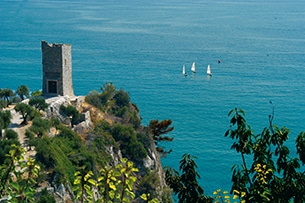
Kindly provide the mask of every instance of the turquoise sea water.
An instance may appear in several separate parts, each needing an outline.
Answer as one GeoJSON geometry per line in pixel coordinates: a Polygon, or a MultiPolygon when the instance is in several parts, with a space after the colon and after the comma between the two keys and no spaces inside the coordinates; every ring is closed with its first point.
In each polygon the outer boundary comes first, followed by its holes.
{"type": "Polygon", "coordinates": [[[98,90],[105,82],[112,82],[118,88],[122,88],[130,94],[132,101],[138,105],[145,126],[152,119],[172,119],[175,129],[170,135],[174,137],[174,142],[162,145],[167,149],[173,149],[172,153],[162,160],[162,164],[177,168],[182,155],[187,152],[197,157],[198,170],[201,176],[200,183],[208,194],[219,188],[230,189],[231,168],[234,163],[240,162],[239,156],[230,149],[232,142],[229,138],[224,138],[224,134],[229,126],[228,111],[236,106],[245,109],[247,119],[256,134],[260,133],[264,127],[268,125],[268,116],[275,107],[275,124],[288,127],[291,131],[289,145],[295,153],[294,143],[299,131],[305,131],[305,5],[304,0],[258,1],[234,0],[229,1],[211,0],[200,0],[189,1],[185,0],[127,1],[68,0],[64,1],[46,0],[33,0],[15,1],[5,0],[0,2],[0,87],[16,88],[22,84],[28,85],[31,90],[41,89],[42,72],[40,41],[45,40],[49,43],[72,43],[74,92],[78,95],[85,95],[92,89],[98,90]],[[197,73],[192,75],[190,69],[192,61],[196,61],[197,73]],[[205,71],[209,63],[213,73],[212,78],[207,77],[205,71]],[[181,74],[183,64],[187,66],[188,76],[183,78],[181,74]],[[216,63],[219,58],[221,63],[216,63]]]}

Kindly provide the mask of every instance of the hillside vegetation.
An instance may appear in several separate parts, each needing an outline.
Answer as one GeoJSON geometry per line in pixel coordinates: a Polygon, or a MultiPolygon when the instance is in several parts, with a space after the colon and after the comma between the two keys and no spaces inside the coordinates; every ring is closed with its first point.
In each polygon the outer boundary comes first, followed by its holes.
{"type": "MultiPolygon", "coordinates": [[[[138,108],[131,102],[128,94],[123,89],[118,90],[111,83],[103,85],[100,92],[92,91],[85,97],[67,98],[69,97],[45,98],[38,96],[33,96],[26,99],[12,94],[2,102],[3,108],[11,106],[10,110],[2,110],[1,114],[4,122],[0,129],[5,129],[9,126],[12,116],[10,112],[19,112],[23,121],[15,125],[27,126],[25,133],[25,140],[22,144],[25,150],[24,155],[32,152],[35,163],[39,168],[33,186],[36,192],[44,188],[48,189],[56,199],[77,200],[82,201],[91,196],[96,199],[106,199],[118,202],[114,199],[120,199],[124,202],[131,201],[139,202],[144,201],[140,196],[145,194],[146,201],[153,200],[171,202],[171,195],[165,183],[163,171],[150,128],[142,126],[138,108]],[[100,182],[104,177],[105,169],[109,174],[114,173],[108,179],[107,187],[100,182]],[[83,192],[85,184],[89,184],[95,195],[83,192]],[[86,175],[97,183],[87,182],[86,175]],[[109,181],[115,179],[115,185],[110,185],[109,181]],[[128,167],[123,171],[117,169],[120,167],[128,167]],[[80,178],[82,183],[76,182],[80,178]],[[78,196],[81,190],[83,195],[78,196]],[[103,190],[108,187],[108,192],[103,190]]],[[[17,165],[13,160],[23,159],[20,155],[23,149],[19,147],[18,135],[13,131],[9,129],[4,132],[4,137],[0,138],[2,147],[0,152],[1,178],[1,197],[9,197],[10,193],[6,191],[8,184],[14,182],[8,175],[17,165]],[[5,154],[11,154],[10,158],[5,154]]],[[[24,191],[19,190],[16,195],[24,195],[24,191]]]]}

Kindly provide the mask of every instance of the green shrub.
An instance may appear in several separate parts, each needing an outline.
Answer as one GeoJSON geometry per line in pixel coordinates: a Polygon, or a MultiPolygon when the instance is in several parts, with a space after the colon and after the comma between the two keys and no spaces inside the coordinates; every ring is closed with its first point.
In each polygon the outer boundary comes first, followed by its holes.
{"type": "Polygon", "coordinates": [[[147,152],[143,144],[138,141],[135,130],[130,126],[128,126],[120,124],[115,124],[117,125],[114,125],[112,130],[111,133],[115,140],[120,143],[120,148],[124,157],[126,157],[131,160],[135,162],[141,161],[141,160],[147,156],[147,152]]]}
{"type": "Polygon", "coordinates": [[[128,110],[128,107],[124,106],[125,107],[115,109],[114,108],[113,113],[115,116],[122,117],[125,115],[128,110]]]}
{"type": "Polygon", "coordinates": [[[130,101],[130,96],[129,98],[128,92],[127,94],[124,90],[121,89],[115,94],[114,98],[116,102],[116,105],[120,107],[128,106],[130,101]]]}
{"type": "Polygon", "coordinates": [[[56,201],[54,197],[55,196],[50,195],[45,187],[41,192],[39,198],[37,198],[36,202],[39,203],[56,203],[56,201]]]}
{"type": "Polygon", "coordinates": [[[46,103],[44,98],[42,97],[32,97],[29,101],[29,105],[39,110],[45,110],[48,106],[48,104],[46,103]]]}
{"type": "Polygon", "coordinates": [[[16,131],[15,133],[15,131],[11,129],[7,129],[5,132],[5,137],[8,139],[14,140],[18,140],[18,135],[16,131]]]}
{"type": "Polygon", "coordinates": [[[147,194],[150,194],[152,198],[156,198],[157,196],[156,192],[155,191],[156,187],[159,187],[160,185],[160,183],[158,173],[157,171],[149,171],[142,177],[139,183],[139,187],[141,190],[142,191],[147,194]]]}

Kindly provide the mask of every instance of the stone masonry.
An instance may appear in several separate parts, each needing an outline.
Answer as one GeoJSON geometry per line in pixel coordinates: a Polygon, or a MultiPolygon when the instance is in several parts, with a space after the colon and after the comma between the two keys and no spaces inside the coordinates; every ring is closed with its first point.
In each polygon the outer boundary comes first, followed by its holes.
{"type": "Polygon", "coordinates": [[[72,81],[72,63],[71,44],[55,44],[57,43],[50,44],[43,40],[41,43],[42,54],[43,76],[42,88],[42,92],[44,96],[56,96],[60,95],[63,96],[74,96],[72,81]]]}

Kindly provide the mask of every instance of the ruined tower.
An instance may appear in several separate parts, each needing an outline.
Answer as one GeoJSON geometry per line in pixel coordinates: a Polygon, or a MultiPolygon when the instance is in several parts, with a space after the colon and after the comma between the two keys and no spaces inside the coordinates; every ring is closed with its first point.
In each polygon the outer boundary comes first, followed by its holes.
{"type": "Polygon", "coordinates": [[[66,96],[66,95],[70,96],[74,96],[74,93],[72,83],[72,65],[71,44],[55,44],[57,43],[50,44],[43,40],[41,43],[42,54],[43,76],[42,91],[43,95],[50,96],[55,96],[59,95],[66,96]]]}

